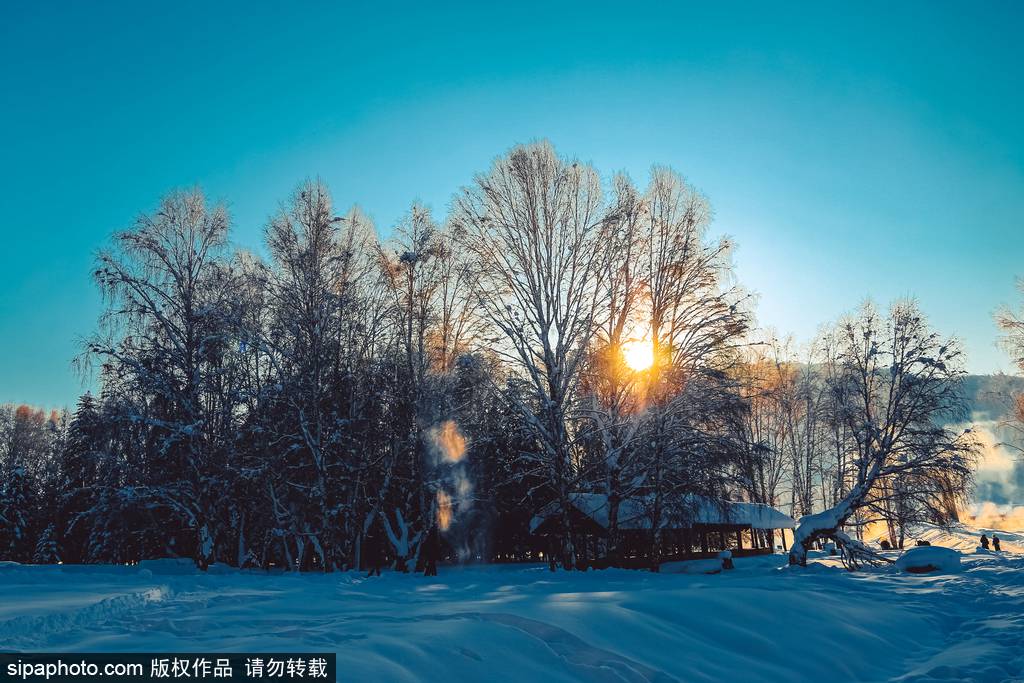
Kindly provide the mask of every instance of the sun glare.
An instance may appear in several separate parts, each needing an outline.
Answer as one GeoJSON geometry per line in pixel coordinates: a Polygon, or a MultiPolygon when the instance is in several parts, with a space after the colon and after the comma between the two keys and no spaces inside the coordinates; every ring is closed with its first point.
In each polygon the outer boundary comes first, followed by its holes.
{"type": "Polygon", "coordinates": [[[643,371],[648,369],[653,365],[654,359],[654,353],[652,341],[646,340],[632,340],[623,344],[622,351],[625,362],[634,371],[643,371]]]}

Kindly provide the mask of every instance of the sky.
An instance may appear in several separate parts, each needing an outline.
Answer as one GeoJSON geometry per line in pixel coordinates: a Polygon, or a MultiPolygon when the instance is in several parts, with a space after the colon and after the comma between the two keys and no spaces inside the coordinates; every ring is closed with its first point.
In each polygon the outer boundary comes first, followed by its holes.
{"type": "Polygon", "coordinates": [[[869,296],[879,303],[914,295],[936,328],[963,340],[972,373],[1015,370],[999,347],[992,313],[1004,304],[1020,305],[1014,278],[1024,275],[1024,59],[1024,3],[813,3],[788,8],[775,3],[280,3],[100,2],[4,3],[0,20],[0,400],[54,407],[70,405],[89,383],[70,367],[103,306],[89,273],[97,250],[171,189],[196,186],[231,209],[235,244],[259,251],[266,219],[300,182],[318,176],[329,184],[339,211],[357,203],[373,218],[383,236],[416,199],[445,215],[451,195],[514,144],[549,138],[561,154],[591,162],[607,177],[624,170],[643,186],[652,163],[671,165],[708,196],[716,214],[713,231],[736,239],[736,279],[758,295],[757,323],[803,340],[869,296]]]}

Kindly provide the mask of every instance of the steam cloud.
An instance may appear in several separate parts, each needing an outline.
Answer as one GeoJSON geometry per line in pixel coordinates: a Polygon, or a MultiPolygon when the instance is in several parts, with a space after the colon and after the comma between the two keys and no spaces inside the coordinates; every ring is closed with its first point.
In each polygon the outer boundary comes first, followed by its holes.
{"type": "Polygon", "coordinates": [[[975,503],[961,512],[962,520],[976,527],[1012,531],[1024,531],[1024,462],[1019,453],[1004,444],[1013,443],[1017,435],[994,420],[978,420],[972,426],[975,435],[979,440],[983,449],[976,474],[975,503]]]}

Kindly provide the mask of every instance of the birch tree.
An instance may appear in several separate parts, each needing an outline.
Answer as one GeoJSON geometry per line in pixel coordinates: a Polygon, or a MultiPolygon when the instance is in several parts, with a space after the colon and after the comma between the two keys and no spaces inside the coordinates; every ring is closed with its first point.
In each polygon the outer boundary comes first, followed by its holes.
{"type": "Polygon", "coordinates": [[[707,236],[712,212],[706,199],[673,170],[655,166],[644,196],[640,269],[643,292],[642,311],[649,322],[654,361],[648,379],[647,399],[650,413],[644,486],[649,493],[649,510],[653,538],[652,569],[659,564],[662,530],[669,515],[685,515],[684,504],[688,494],[722,495],[725,464],[736,444],[727,444],[730,416],[741,407],[737,389],[727,372],[738,360],[736,349],[749,323],[743,291],[732,282],[730,257],[732,245],[729,239],[712,240],[707,236]]]}
{"type": "Polygon", "coordinates": [[[384,510],[380,512],[385,533],[396,553],[399,566],[403,569],[416,563],[420,541],[434,522],[434,492],[428,481],[429,453],[426,431],[435,420],[439,397],[431,391],[431,342],[439,315],[438,293],[443,283],[442,238],[439,227],[426,207],[415,203],[397,226],[391,243],[378,249],[378,257],[385,287],[392,299],[393,322],[397,341],[396,389],[393,399],[392,413],[397,437],[382,498],[392,498],[396,504],[394,511],[384,510]]]}
{"type": "Polygon", "coordinates": [[[602,262],[599,283],[602,304],[594,321],[597,327],[585,365],[581,388],[596,448],[596,474],[602,479],[608,507],[608,559],[613,565],[618,562],[620,551],[619,511],[622,501],[635,493],[632,483],[638,474],[635,441],[644,416],[645,401],[643,373],[634,372],[625,361],[623,350],[629,344],[644,344],[642,337],[646,332],[640,308],[643,291],[638,266],[643,250],[642,218],[644,207],[643,197],[625,175],[615,177],[613,203],[610,209],[606,232],[608,255],[602,262]]]}

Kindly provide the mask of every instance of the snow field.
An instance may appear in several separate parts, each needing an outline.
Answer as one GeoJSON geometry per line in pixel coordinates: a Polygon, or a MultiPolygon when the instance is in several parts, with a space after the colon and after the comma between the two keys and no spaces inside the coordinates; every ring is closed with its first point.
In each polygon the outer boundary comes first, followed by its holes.
{"type": "Polygon", "coordinates": [[[391,573],[368,579],[358,573],[289,575],[218,568],[205,574],[166,560],[141,567],[0,566],[0,648],[21,651],[337,651],[339,680],[422,681],[815,681],[1010,681],[1024,677],[1024,556],[968,554],[957,574],[909,575],[890,567],[847,573],[823,556],[806,569],[784,568],[784,555],[735,559],[736,570],[713,575],[612,570],[571,573],[527,565],[442,568],[438,579],[391,573]]]}

